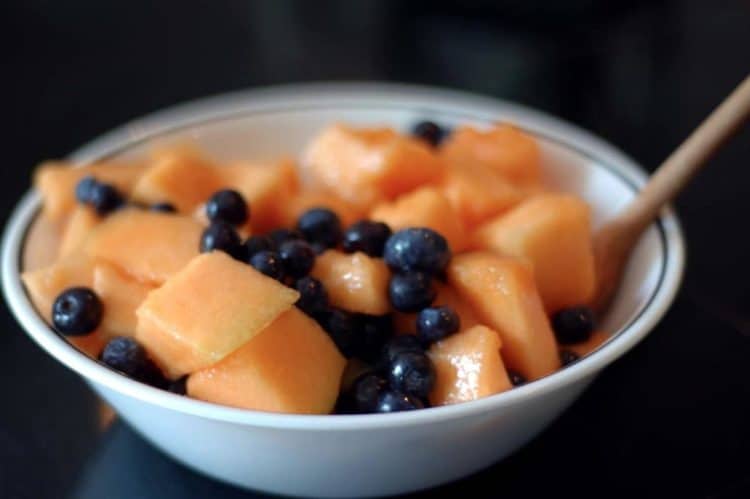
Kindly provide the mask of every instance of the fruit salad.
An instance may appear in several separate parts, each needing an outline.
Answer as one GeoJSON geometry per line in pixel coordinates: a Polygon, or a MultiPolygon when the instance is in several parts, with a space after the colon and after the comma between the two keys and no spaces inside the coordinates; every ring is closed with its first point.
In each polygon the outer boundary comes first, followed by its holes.
{"type": "Polygon", "coordinates": [[[77,167],[60,162],[43,163],[33,179],[44,204],[28,236],[22,281],[39,315],[75,347],[107,367],[140,382],[198,400],[253,410],[306,414],[395,412],[465,402],[496,394],[549,375],[587,354],[607,339],[587,305],[595,289],[589,206],[574,195],[552,191],[543,184],[540,147],[532,136],[510,125],[444,127],[424,121],[407,132],[335,124],[321,131],[296,158],[218,163],[190,146],[162,148],[129,164],[103,162],[77,167]]]}

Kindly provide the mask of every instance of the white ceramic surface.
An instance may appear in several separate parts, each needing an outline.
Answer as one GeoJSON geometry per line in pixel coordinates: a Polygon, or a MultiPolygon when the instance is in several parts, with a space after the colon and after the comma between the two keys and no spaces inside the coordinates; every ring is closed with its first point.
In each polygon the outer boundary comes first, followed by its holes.
{"type": "MultiPolygon", "coordinates": [[[[531,439],[573,402],[599,371],[635,345],[655,326],[673,299],[679,285],[684,262],[684,247],[678,222],[670,210],[644,236],[632,258],[623,287],[602,326],[616,334],[601,348],[560,372],[505,393],[469,403],[398,414],[343,416],[280,415],[235,409],[192,400],[139,384],[103,367],[68,345],[35,314],[19,280],[20,254],[26,229],[40,206],[39,194],[30,191],[19,203],[5,230],[2,251],[2,280],[5,297],[22,326],[41,347],[81,376],[118,411],[122,418],[163,451],[200,472],[240,486],[284,494],[345,497],[388,495],[434,486],[467,475],[506,456],[531,439]]],[[[505,102],[453,92],[413,86],[374,84],[314,84],[289,86],[224,95],[190,103],[134,121],[103,136],[76,151],[71,159],[82,162],[105,156],[137,154],[152,145],[151,138],[162,141],[191,139],[219,158],[263,157],[297,152],[316,131],[333,121],[392,125],[403,129],[420,118],[430,118],[450,125],[465,122],[510,121],[537,134],[542,145],[546,175],[553,184],[584,197],[592,205],[597,225],[623,207],[646,177],[632,160],[599,138],[555,118],[505,102]]]]}

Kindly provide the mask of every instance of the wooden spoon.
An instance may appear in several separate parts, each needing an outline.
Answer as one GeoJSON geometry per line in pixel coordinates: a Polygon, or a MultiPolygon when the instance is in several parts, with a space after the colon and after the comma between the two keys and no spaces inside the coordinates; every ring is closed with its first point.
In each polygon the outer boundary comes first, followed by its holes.
{"type": "Polygon", "coordinates": [[[750,76],[748,76],[657,169],[639,195],[624,211],[594,234],[593,245],[598,286],[592,305],[597,312],[605,311],[619,285],[624,268],[632,249],[642,233],[658,215],[664,206],[672,200],[707,161],[742,125],[750,116],[750,76]]]}

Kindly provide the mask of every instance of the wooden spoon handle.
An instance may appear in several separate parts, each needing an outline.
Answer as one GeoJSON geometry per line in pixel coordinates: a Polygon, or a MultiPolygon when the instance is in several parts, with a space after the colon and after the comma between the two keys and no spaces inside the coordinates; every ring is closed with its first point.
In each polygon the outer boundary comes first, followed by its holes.
{"type": "Polygon", "coordinates": [[[662,207],[674,198],[690,179],[720,147],[728,139],[733,135],[750,116],[750,75],[743,81],[658,168],[642,191],[619,218],[620,226],[629,228],[634,235],[639,235],[658,214],[662,207]]]}

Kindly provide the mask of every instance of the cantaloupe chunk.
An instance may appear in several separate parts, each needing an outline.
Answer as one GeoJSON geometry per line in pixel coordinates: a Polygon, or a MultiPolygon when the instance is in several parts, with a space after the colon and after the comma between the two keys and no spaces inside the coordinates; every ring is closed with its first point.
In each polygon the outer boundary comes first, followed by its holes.
{"type": "Polygon", "coordinates": [[[110,215],[93,231],[84,244],[84,249],[90,256],[109,262],[139,280],[155,284],[160,284],[180,270],[192,259],[199,254],[200,238],[203,229],[200,224],[190,217],[132,209],[126,209],[110,215]]]}
{"type": "Polygon", "coordinates": [[[97,180],[112,184],[125,195],[130,194],[137,180],[145,170],[145,166],[140,164],[130,164],[100,163],[76,167],[72,164],[63,162],[44,162],[36,170],[34,176],[34,185],[41,192],[43,199],[43,212],[52,220],[59,220],[70,213],[76,205],[75,188],[79,180],[88,175],[93,175],[97,180]]]}
{"type": "Polygon", "coordinates": [[[527,195],[527,189],[515,186],[485,165],[468,163],[460,165],[452,165],[447,168],[445,176],[440,186],[442,192],[450,202],[466,227],[473,227],[489,219],[510,209],[524,199],[527,195]]]}
{"type": "MultiPolygon", "coordinates": [[[[70,255],[47,267],[25,272],[21,276],[27,292],[37,312],[50,324],[53,304],[58,295],[68,288],[82,286],[91,288],[93,283],[93,277],[95,262],[86,256],[79,253],[70,255]]],[[[91,357],[98,356],[110,336],[102,327],[85,336],[69,336],[66,340],[91,357]]]]}
{"type": "Polygon", "coordinates": [[[581,357],[587,355],[598,348],[612,336],[608,333],[603,331],[594,331],[589,339],[584,342],[570,345],[566,345],[559,347],[562,349],[569,350],[575,353],[581,357]]]}
{"type": "Polygon", "coordinates": [[[462,251],[466,243],[466,237],[463,223],[447,198],[434,187],[423,187],[399,197],[393,201],[378,204],[371,212],[369,218],[372,220],[384,222],[394,231],[411,227],[427,227],[436,231],[446,239],[454,252],[462,251]]]}
{"type": "Polygon", "coordinates": [[[191,213],[197,205],[204,202],[215,192],[223,187],[223,181],[218,172],[218,168],[195,150],[190,148],[173,148],[167,150],[163,150],[156,154],[154,160],[149,168],[138,181],[133,190],[133,198],[141,203],[152,204],[167,202],[172,203],[180,213],[191,213]]]}
{"type": "Polygon", "coordinates": [[[316,208],[326,208],[336,213],[341,221],[342,226],[345,228],[363,218],[364,212],[354,205],[332,194],[313,191],[304,191],[297,194],[287,201],[284,213],[284,219],[281,226],[290,227],[295,226],[300,216],[309,209],[316,208]]]}
{"type": "Polygon", "coordinates": [[[283,159],[276,162],[266,163],[249,163],[245,162],[231,164],[219,169],[223,184],[236,190],[241,194],[250,207],[250,224],[254,233],[264,232],[283,225],[288,203],[297,195],[299,183],[296,169],[293,161],[289,159],[283,159]]]}
{"type": "Polygon", "coordinates": [[[436,369],[436,383],[429,397],[431,405],[446,405],[474,400],[511,389],[512,385],[500,355],[501,345],[498,333],[482,325],[477,325],[453,335],[432,345],[427,352],[436,369]]]}
{"type": "Polygon", "coordinates": [[[528,258],[533,264],[537,287],[548,312],[554,312],[562,308],[586,303],[591,299],[595,289],[595,280],[589,208],[585,202],[574,196],[562,194],[544,194],[532,198],[516,207],[512,211],[489,222],[476,232],[474,239],[477,246],[499,252],[506,255],[528,258]]]}
{"type": "Polygon", "coordinates": [[[58,258],[62,237],[69,221],[65,218],[57,221],[52,220],[42,211],[33,221],[28,230],[25,238],[22,250],[22,269],[27,272],[47,267],[53,264],[58,258]]]}
{"type": "Polygon", "coordinates": [[[534,138],[514,127],[506,124],[498,124],[486,130],[482,130],[468,126],[463,126],[456,128],[440,149],[441,156],[445,159],[448,164],[458,166],[476,164],[486,166],[499,173],[507,180],[517,185],[538,184],[541,178],[540,153],[539,146],[534,138]]]}
{"type": "Polygon", "coordinates": [[[96,264],[93,274],[93,289],[105,305],[101,328],[112,335],[127,336],[134,336],[137,322],[135,311],[146,298],[148,294],[155,286],[137,281],[108,264],[101,262],[96,264]]]}
{"type": "Polygon", "coordinates": [[[187,386],[188,396],[202,400],[242,408],[275,412],[309,414],[326,414],[332,410],[338,395],[340,381],[346,362],[332,341],[316,322],[293,307],[281,315],[262,331],[216,365],[194,373],[188,379],[187,386]]]}
{"type": "Polygon", "coordinates": [[[91,207],[81,205],[77,205],[73,210],[66,225],[60,244],[59,251],[59,256],[63,258],[80,250],[85,240],[96,226],[100,223],[101,219],[91,207]]]}
{"type": "Polygon", "coordinates": [[[322,282],[327,291],[330,303],[335,306],[349,311],[381,316],[389,311],[389,302],[387,290],[390,272],[382,259],[373,258],[361,252],[346,254],[336,250],[328,250],[317,257],[311,275],[322,282]]]}
{"type": "Polygon", "coordinates": [[[148,295],[136,312],[137,318],[136,337],[170,377],[175,377],[204,368],[221,360],[257,334],[297,301],[299,293],[260,273],[248,265],[238,262],[222,252],[215,251],[195,257],[186,267],[148,295]]]}
{"type": "MultiPolygon", "coordinates": [[[[460,319],[461,329],[467,329],[479,324],[479,320],[472,308],[450,285],[436,282],[437,294],[432,306],[449,306],[458,314],[460,319]]],[[[416,313],[411,313],[393,312],[395,330],[397,334],[409,333],[414,335],[416,331],[416,313]]]]}
{"type": "Polygon", "coordinates": [[[470,304],[482,323],[498,332],[503,345],[502,355],[506,364],[529,379],[536,379],[551,373],[560,367],[555,339],[535,284],[532,267],[527,262],[514,258],[504,257],[488,252],[473,252],[454,256],[447,270],[448,281],[464,299],[470,304]]]}
{"type": "Polygon", "coordinates": [[[314,139],[303,154],[303,167],[306,179],[315,187],[333,192],[343,199],[364,208],[370,207],[379,201],[391,199],[424,183],[438,179],[443,174],[443,165],[433,150],[420,141],[400,134],[389,128],[358,129],[342,125],[335,125],[326,129],[314,139]]]}

